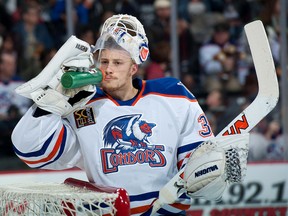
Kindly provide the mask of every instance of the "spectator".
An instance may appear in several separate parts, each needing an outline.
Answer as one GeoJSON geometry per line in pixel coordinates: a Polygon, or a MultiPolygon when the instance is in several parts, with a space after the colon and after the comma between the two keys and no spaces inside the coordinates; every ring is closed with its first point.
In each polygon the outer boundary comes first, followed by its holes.
{"type": "Polygon", "coordinates": [[[74,7],[76,12],[77,18],[77,23],[81,25],[88,25],[90,20],[88,19],[90,19],[89,14],[90,16],[90,11],[92,7],[92,3],[90,1],[80,0],[74,0],[74,7]]]}
{"type": "Polygon", "coordinates": [[[281,127],[279,122],[274,120],[272,120],[269,124],[267,130],[265,134],[264,134],[269,143],[267,147],[267,154],[266,158],[269,160],[275,161],[280,160],[284,160],[285,158],[285,154],[287,150],[286,144],[283,141],[285,140],[280,141],[282,136],[281,131],[281,127]]]}
{"type": "Polygon", "coordinates": [[[151,26],[152,21],[153,22],[155,14],[154,4],[155,0],[138,0],[137,2],[138,10],[137,8],[138,14],[138,16],[144,26],[151,26]]]}
{"type": "Polygon", "coordinates": [[[20,46],[22,51],[20,54],[21,60],[19,63],[21,68],[21,72],[20,76],[26,80],[32,79],[31,78],[36,76],[42,68],[41,65],[41,58],[43,53],[54,46],[53,40],[48,30],[47,26],[40,22],[40,5],[35,3],[29,4],[24,9],[22,16],[22,20],[16,24],[13,31],[17,36],[17,42],[20,46]]]}
{"type": "Polygon", "coordinates": [[[85,26],[80,26],[76,32],[76,36],[80,39],[86,41],[88,44],[93,45],[96,43],[96,34],[93,28],[88,25],[83,25],[85,26]]]}
{"type": "Polygon", "coordinates": [[[16,74],[17,58],[15,54],[13,53],[2,52],[0,55],[0,86],[1,84],[0,93],[1,97],[0,98],[1,101],[0,106],[0,119],[5,119],[9,108],[11,105],[15,105],[19,110],[20,114],[24,114],[30,105],[30,100],[21,96],[20,96],[14,92],[14,89],[24,83],[24,81],[16,74]]]}
{"type": "MultiPolygon", "coordinates": [[[[171,25],[170,21],[171,11],[171,4],[169,0],[156,0],[154,3],[155,15],[153,20],[151,24],[147,26],[147,36],[149,40],[149,45],[151,52],[157,52],[157,44],[162,41],[167,41],[165,42],[170,43],[171,37],[171,25]]],[[[183,18],[178,18],[177,23],[177,29],[176,29],[179,40],[179,55],[180,71],[184,73],[190,72],[197,75],[198,71],[198,47],[189,28],[188,22],[183,18]]]]}
{"type": "Polygon", "coordinates": [[[101,21],[101,26],[100,24],[99,29],[96,30],[99,30],[95,33],[97,34],[96,37],[98,38],[100,36],[101,30],[103,26],[102,26],[105,20],[114,15],[115,13],[115,12],[111,10],[106,10],[108,11],[105,11],[101,14],[99,18],[101,21]]]}
{"type": "Polygon", "coordinates": [[[55,48],[53,48],[51,49],[46,52],[45,53],[41,62],[42,62],[42,68],[44,68],[49,62],[57,52],[58,50],[55,48]]]}
{"type": "Polygon", "coordinates": [[[189,16],[190,26],[190,30],[195,40],[198,44],[202,44],[209,40],[212,33],[211,22],[213,22],[218,14],[214,16],[214,14],[210,12],[208,14],[206,6],[202,0],[190,0],[187,5],[186,8],[187,12],[189,16]]]}
{"type": "Polygon", "coordinates": [[[216,134],[220,133],[227,125],[229,123],[240,113],[252,102],[250,100],[246,100],[246,98],[242,97],[241,94],[239,96],[231,94],[228,94],[224,91],[223,90],[224,96],[223,94],[225,108],[222,113],[220,118],[220,116],[219,115],[219,120],[217,123],[217,129],[216,134]]]}
{"type": "Polygon", "coordinates": [[[265,1],[264,5],[261,11],[259,16],[263,23],[267,32],[268,39],[271,47],[271,50],[276,66],[279,66],[280,62],[280,11],[280,2],[279,0],[276,0],[272,1],[265,1]]]}
{"type": "MultiPolygon", "coordinates": [[[[199,92],[196,90],[198,90],[196,86],[197,86],[194,78],[192,75],[193,74],[187,73],[183,73],[181,79],[182,82],[190,92],[194,92],[192,93],[199,92]]],[[[199,98],[198,99],[199,101],[199,98]]]]}
{"type": "Polygon", "coordinates": [[[155,49],[156,44],[161,41],[171,42],[170,41],[170,21],[171,9],[171,5],[169,0],[155,0],[154,5],[155,15],[153,20],[151,24],[145,28],[147,36],[149,40],[149,46],[151,50],[155,49]]]}
{"type": "Polygon", "coordinates": [[[208,43],[203,44],[200,48],[199,53],[199,58],[202,74],[202,80],[204,89],[208,92],[216,88],[224,90],[228,92],[237,92],[241,90],[241,86],[237,77],[237,62],[240,55],[235,44],[231,43],[230,39],[229,26],[226,22],[222,22],[224,23],[219,23],[214,26],[214,32],[211,39],[208,43]]]}
{"type": "Polygon", "coordinates": [[[267,119],[263,119],[251,133],[250,138],[250,142],[251,144],[249,152],[248,159],[250,162],[263,161],[279,161],[287,159],[287,144],[285,144],[285,140],[281,132],[281,127],[278,121],[274,120],[268,121],[267,119]]]}
{"type": "Polygon", "coordinates": [[[199,48],[198,44],[195,40],[194,37],[189,28],[189,23],[184,19],[179,18],[177,22],[177,31],[178,35],[179,51],[180,71],[183,73],[192,73],[195,78],[198,78],[199,74],[199,65],[198,54],[199,48]]]}
{"type": "Polygon", "coordinates": [[[140,5],[136,4],[139,2],[127,0],[120,0],[119,2],[118,0],[115,8],[116,13],[121,14],[129,14],[135,16],[139,15],[138,14],[138,8],[136,8],[140,5]]]}
{"type": "Polygon", "coordinates": [[[18,52],[16,43],[15,38],[13,34],[9,32],[7,32],[4,36],[3,34],[3,38],[2,47],[0,44],[0,51],[3,52],[12,53],[16,55],[18,55],[18,52]]]}
{"type": "Polygon", "coordinates": [[[148,65],[145,69],[145,73],[144,78],[149,80],[150,79],[154,79],[172,75],[170,73],[170,44],[165,41],[161,41],[155,45],[155,49],[151,51],[151,55],[150,58],[151,60],[148,65]]]}
{"type": "Polygon", "coordinates": [[[6,32],[11,30],[11,29],[13,22],[12,17],[10,15],[7,11],[3,2],[1,0],[0,5],[0,36],[6,32]]]}
{"type": "Polygon", "coordinates": [[[251,162],[255,162],[264,161],[268,158],[266,158],[267,154],[267,148],[269,144],[268,141],[262,134],[258,132],[252,131],[250,134],[250,143],[248,155],[248,161],[251,162]]]}
{"type": "Polygon", "coordinates": [[[50,22],[48,22],[48,26],[50,31],[53,38],[57,38],[57,40],[55,40],[55,44],[56,48],[60,48],[61,46],[65,41],[66,35],[67,37],[66,22],[65,5],[65,1],[63,0],[51,0],[53,1],[49,1],[49,5],[48,9],[50,18],[50,22]]]}
{"type": "Polygon", "coordinates": [[[10,137],[13,129],[18,121],[27,110],[30,105],[30,100],[17,94],[14,92],[15,88],[24,83],[20,78],[16,76],[16,69],[17,61],[16,63],[17,58],[14,53],[10,53],[2,52],[0,55],[0,149],[0,153],[4,155],[13,155],[12,145],[10,137]]]}
{"type": "Polygon", "coordinates": [[[209,113],[208,117],[207,117],[210,123],[213,122],[212,127],[213,125],[213,132],[217,135],[219,131],[221,126],[220,122],[224,120],[225,121],[223,118],[226,108],[226,104],[224,92],[218,89],[214,89],[209,92],[206,98],[205,104],[206,106],[205,112],[209,113]]]}

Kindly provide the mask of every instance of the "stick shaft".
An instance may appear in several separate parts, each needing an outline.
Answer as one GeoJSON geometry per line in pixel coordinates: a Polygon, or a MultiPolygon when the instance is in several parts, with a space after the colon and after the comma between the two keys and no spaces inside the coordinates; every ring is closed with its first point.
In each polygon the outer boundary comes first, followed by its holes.
{"type": "MultiPolygon", "coordinates": [[[[276,74],[275,67],[266,33],[263,25],[261,21],[257,20],[248,24],[244,27],[252,55],[258,81],[259,91],[254,101],[225,127],[216,137],[232,134],[238,134],[247,133],[259,123],[265,116],[269,114],[276,105],[279,98],[279,88],[276,74]]],[[[152,207],[152,215],[158,211],[164,204],[170,204],[175,202],[181,194],[177,194],[179,188],[174,185],[180,179],[185,169],[181,169],[159,192],[159,199],[155,203],[157,204],[152,207]]]]}

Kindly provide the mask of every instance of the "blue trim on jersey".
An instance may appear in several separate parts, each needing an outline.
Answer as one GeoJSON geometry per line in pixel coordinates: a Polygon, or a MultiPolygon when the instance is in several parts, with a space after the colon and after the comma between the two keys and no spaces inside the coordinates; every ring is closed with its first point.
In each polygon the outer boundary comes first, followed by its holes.
{"type": "Polygon", "coordinates": [[[139,92],[138,90],[138,93],[131,99],[126,101],[122,101],[120,100],[114,99],[119,105],[124,106],[131,106],[136,99],[137,99],[139,92]]]}
{"type": "MultiPolygon", "coordinates": [[[[181,81],[175,78],[171,77],[164,77],[166,78],[162,78],[150,80],[146,80],[145,89],[141,89],[143,88],[143,80],[142,80],[138,78],[133,79],[133,86],[140,91],[138,93],[134,98],[126,101],[116,100],[118,99],[113,99],[118,104],[121,106],[131,106],[138,97],[139,93],[143,90],[142,96],[141,94],[140,97],[145,96],[151,93],[162,95],[173,96],[185,97],[192,100],[196,99],[194,95],[183,85],[181,81]]],[[[97,89],[96,94],[90,100],[94,100],[98,98],[109,98],[106,94],[101,88],[97,87],[97,89]]]]}
{"type": "Polygon", "coordinates": [[[156,93],[165,95],[184,96],[190,99],[196,99],[194,95],[187,89],[181,81],[175,78],[171,77],[166,77],[164,78],[155,79],[151,80],[147,80],[146,83],[145,89],[143,93],[143,96],[150,93],[156,93]]]}
{"type": "MultiPolygon", "coordinates": [[[[130,200],[131,204],[132,202],[143,201],[151,199],[158,199],[159,195],[159,191],[153,191],[155,192],[144,193],[146,194],[134,195],[129,195],[130,200]]],[[[168,210],[165,210],[165,206],[164,208],[160,208],[157,212],[158,214],[165,215],[182,215],[184,214],[178,213],[173,213],[168,210]]],[[[150,216],[152,211],[152,207],[151,206],[148,210],[140,214],[142,216],[150,216]]],[[[191,199],[186,194],[182,194],[180,197],[180,198],[185,199],[191,199]]]]}
{"type": "Polygon", "coordinates": [[[139,215],[142,216],[151,216],[152,211],[152,207],[150,207],[147,211],[139,215]]]}
{"type": "Polygon", "coordinates": [[[92,98],[89,100],[91,100],[103,97],[107,97],[103,90],[101,88],[97,87],[96,88],[96,92],[92,98]]]}
{"type": "Polygon", "coordinates": [[[155,198],[158,198],[159,194],[159,191],[153,191],[155,192],[144,193],[146,194],[135,195],[131,195],[129,196],[130,200],[130,202],[138,201],[142,201],[155,198]]]}
{"type": "Polygon", "coordinates": [[[46,151],[50,144],[53,137],[55,133],[55,132],[46,140],[41,149],[33,152],[24,153],[20,151],[13,145],[13,148],[16,154],[21,156],[24,157],[28,158],[31,157],[35,157],[43,155],[46,151]]]}
{"type": "Polygon", "coordinates": [[[181,154],[182,153],[188,152],[194,149],[200,145],[203,141],[198,142],[193,143],[183,146],[179,147],[177,150],[177,155],[181,154]]]}
{"type": "MultiPolygon", "coordinates": [[[[45,142],[41,149],[37,151],[33,152],[25,153],[21,152],[14,146],[15,153],[23,157],[29,158],[30,157],[35,157],[43,155],[46,151],[48,147],[51,143],[51,141],[54,135],[55,135],[55,131],[45,142]]],[[[65,125],[63,126],[64,128],[62,142],[61,141],[60,149],[57,156],[55,157],[53,161],[50,161],[41,166],[35,167],[33,168],[41,168],[45,166],[54,162],[60,158],[64,151],[66,142],[67,132],[66,126],[65,125]]]]}
{"type": "Polygon", "coordinates": [[[64,151],[65,147],[67,134],[67,130],[65,126],[64,127],[63,137],[60,147],[60,149],[57,156],[54,159],[54,160],[48,162],[40,166],[34,168],[42,168],[58,160],[62,155],[64,151]]]}
{"type": "Polygon", "coordinates": [[[162,208],[160,208],[157,212],[158,214],[163,215],[168,215],[166,216],[170,215],[169,216],[173,215],[177,216],[184,215],[182,216],[186,215],[184,210],[183,213],[179,212],[177,213],[173,213],[162,208]]]}
{"type": "Polygon", "coordinates": [[[178,198],[185,199],[191,199],[189,196],[188,197],[186,193],[184,193],[178,198]]]}

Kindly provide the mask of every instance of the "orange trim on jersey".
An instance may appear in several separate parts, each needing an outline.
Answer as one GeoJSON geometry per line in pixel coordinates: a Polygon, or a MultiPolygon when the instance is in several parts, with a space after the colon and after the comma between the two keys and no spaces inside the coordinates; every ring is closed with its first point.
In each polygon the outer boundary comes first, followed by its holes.
{"type": "Polygon", "coordinates": [[[115,105],[120,106],[120,104],[114,99],[109,95],[107,93],[106,95],[115,105]]]}
{"type": "MultiPolygon", "coordinates": [[[[103,97],[94,99],[89,101],[87,104],[91,103],[98,100],[105,99],[107,97],[109,99],[117,106],[120,106],[120,104],[113,98],[108,94],[106,94],[106,97],[103,97]]],[[[134,106],[142,96],[143,93],[145,88],[146,83],[143,79],[142,82],[142,88],[134,102],[130,105],[133,106],[134,106]]]]}
{"type": "Polygon", "coordinates": [[[183,163],[184,159],[180,160],[178,163],[177,161],[177,166],[178,170],[179,170],[183,163]]]}
{"type": "Polygon", "coordinates": [[[141,97],[142,99],[142,95],[144,91],[146,85],[146,81],[143,80],[142,83],[142,88],[134,102],[132,104],[133,107],[140,99],[141,97]]]}
{"type": "MultiPolygon", "coordinates": [[[[146,212],[149,208],[150,209],[152,205],[145,205],[147,206],[143,206],[132,208],[130,212],[132,216],[133,213],[134,214],[138,214],[146,212]]],[[[185,210],[189,209],[191,205],[178,203],[174,203],[172,204],[168,204],[173,207],[181,210],[185,210]]]]}
{"type": "Polygon", "coordinates": [[[105,95],[105,96],[93,99],[90,100],[87,104],[93,103],[93,102],[104,99],[108,99],[112,101],[115,105],[119,106],[119,105],[110,95],[106,94],[105,95]]]}
{"type": "Polygon", "coordinates": [[[146,211],[152,206],[150,205],[145,205],[147,206],[143,206],[132,208],[130,212],[132,214],[130,215],[135,214],[144,213],[146,211]]]}
{"type": "MultiPolygon", "coordinates": [[[[143,93],[145,89],[146,83],[146,81],[144,80],[142,80],[142,88],[137,97],[131,105],[132,106],[134,106],[140,99],[145,97],[146,96],[151,94],[152,95],[156,95],[164,97],[177,98],[182,98],[187,100],[191,102],[197,102],[197,99],[189,99],[189,98],[185,96],[175,95],[164,94],[162,93],[152,92],[148,93],[143,96],[143,93]]],[[[109,95],[107,93],[105,98],[105,96],[103,97],[92,99],[86,104],[89,104],[98,100],[105,99],[107,98],[111,100],[116,106],[120,106],[120,104],[114,99],[109,95]]]]}
{"type": "Polygon", "coordinates": [[[175,204],[170,204],[170,206],[171,206],[178,209],[185,210],[189,209],[191,206],[192,205],[177,203],[173,203],[175,204]]]}
{"type": "Polygon", "coordinates": [[[184,157],[185,158],[177,162],[177,167],[179,170],[182,165],[184,160],[184,159],[189,158],[192,152],[189,153],[184,157]]]}
{"type": "Polygon", "coordinates": [[[49,155],[45,158],[35,161],[23,160],[23,159],[21,160],[27,164],[34,164],[46,162],[50,160],[55,156],[59,149],[61,145],[63,138],[64,131],[64,127],[62,127],[62,128],[59,135],[54,147],[53,148],[53,149],[49,155]]]}
{"type": "Polygon", "coordinates": [[[107,97],[105,96],[97,98],[94,99],[91,99],[91,100],[86,103],[89,104],[98,100],[107,99],[107,97]]]}

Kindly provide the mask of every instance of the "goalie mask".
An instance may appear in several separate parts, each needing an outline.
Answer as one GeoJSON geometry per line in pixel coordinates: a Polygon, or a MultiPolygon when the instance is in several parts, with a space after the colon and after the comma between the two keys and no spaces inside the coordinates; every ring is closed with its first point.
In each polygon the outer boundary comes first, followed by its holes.
{"type": "Polygon", "coordinates": [[[123,49],[127,51],[136,64],[140,64],[146,61],[149,55],[148,40],[145,33],[143,26],[138,19],[133,16],[120,14],[121,15],[115,15],[107,19],[103,25],[102,29],[101,34],[95,45],[94,52],[99,51],[103,49],[123,49]]]}

